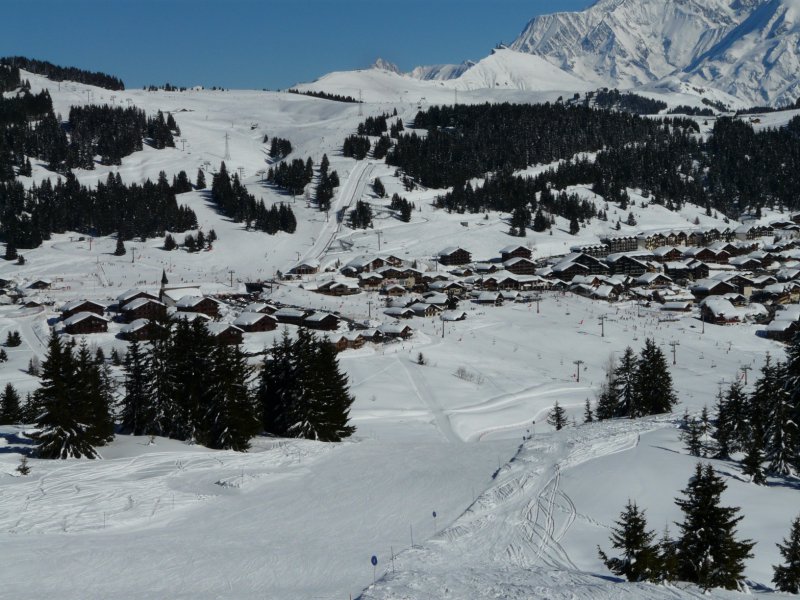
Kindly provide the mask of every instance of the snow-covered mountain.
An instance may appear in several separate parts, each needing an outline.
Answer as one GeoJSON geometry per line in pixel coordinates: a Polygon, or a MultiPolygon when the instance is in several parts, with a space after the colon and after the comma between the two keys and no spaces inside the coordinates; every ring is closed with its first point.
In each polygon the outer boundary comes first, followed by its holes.
{"type": "Polygon", "coordinates": [[[800,0],[600,0],[584,11],[540,16],[533,19],[510,47],[515,50],[540,56],[562,69],[583,79],[603,85],[634,87],[676,75],[687,82],[715,87],[753,103],[773,103],[793,102],[800,91],[797,74],[800,69],[800,0]]]}

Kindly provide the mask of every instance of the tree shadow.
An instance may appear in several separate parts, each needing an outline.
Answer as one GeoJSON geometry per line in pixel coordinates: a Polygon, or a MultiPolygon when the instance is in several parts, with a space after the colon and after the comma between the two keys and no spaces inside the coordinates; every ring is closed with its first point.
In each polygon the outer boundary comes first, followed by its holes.
{"type": "Polygon", "coordinates": [[[2,439],[6,442],[0,446],[0,454],[9,454],[14,453],[18,454],[31,455],[34,450],[36,445],[33,439],[20,435],[20,432],[12,432],[8,433],[0,433],[0,439],[2,439]]]}

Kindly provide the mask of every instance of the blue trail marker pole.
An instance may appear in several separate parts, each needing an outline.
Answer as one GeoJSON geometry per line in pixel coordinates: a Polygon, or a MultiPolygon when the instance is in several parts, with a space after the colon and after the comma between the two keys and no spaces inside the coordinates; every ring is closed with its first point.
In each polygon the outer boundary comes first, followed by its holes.
{"type": "Polygon", "coordinates": [[[374,554],[371,558],[371,563],[373,566],[373,586],[375,585],[376,579],[376,567],[378,563],[378,559],[374,554]]]}
{"type": "Polygon", "coordinates": [[[437,515],[436,511],[433,511],[432,515],[434,520],[434,536],[435,536],[437,532],[437,528],[436,523],[437,515]]]}

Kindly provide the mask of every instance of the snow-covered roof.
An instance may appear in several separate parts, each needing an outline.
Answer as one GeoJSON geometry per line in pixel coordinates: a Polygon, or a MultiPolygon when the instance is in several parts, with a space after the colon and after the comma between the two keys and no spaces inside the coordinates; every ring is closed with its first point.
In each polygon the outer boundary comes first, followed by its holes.
{"type": "Polygon", "coordinates": [[[205,321],[210,320],[210,317],[202,313],[194,312],[179,311],[175,311],[170,314],[170,319],[175,320],[180,320],[182,319],[191,322],[197,319],[201,319],[205,321]]]}
{"type": "Polygon", "coordinates": [[[183,308],[192,308],[196,306],[206,299],[211,299],[203,296],[188,295],[184,295],[176,302],[176,307],[180,309],[183,308]]]}
{"type": "Polygon", "coordinates": [[[265,313],[255,312],[243,312],[234,320],[233,324],[237,326],[251,326],[265,319],[276,321],[277,319],[271,315],[265,313]]]}
{"type": "Polygon", "coordinates": [[[240,328],[228,323],[211,322],[206,324],[206,327],[212,336],[217,336],[228,331],[232,329],[240,333],[244,333],[240,328]]]}
{"type": "Polygon", "coordinates": [[[513,244],[515,245],[510,245],[503,248],[500,251],[501,254],[509,254],[517,250],[522,249],[528,252],[531,252],[531,250],[525,246],[517,244],[513,244]]]}
{"type": "Polygon", "coordinates": [[[641,284],[649,284],[659,279],[665,279],[671,282],[671,278],[666,275],[662,273],[654,273],[646,273],[635,279],[636,283],[641,284]]]}
{"type": "Polygon", "coordinates": [[[121,332],[125,334],[126,333],[132,333],[142,329],[150,324],[150,320],[142,318],[133,321],[129,323],[122,327],[121,332]]]}
{"type": "Polygon", "coordinates": [[[81,299],[68,302],[63,305],[60,310],[63,312],[67,312],[75,309],[85,304],[90,304],[105,309],[105,305],[95,301],[91,300],[79,300],[81,299]]]}
{"type": "Polygon", "coordinates": [[[144,297],[142,298],[138,298],[127,303],[120,307],[122,311],[126,311],[135,310],[141,307],[150,303],[155,303],[164,307],[163,303],[160,302],[151,298],[144,297]]]}
{"type": "Polygon", "coordinates": [[[378,329],[381,333],[387,334],[401,334],[410,329],[410,327],[404,324],[398,323],[390,323],[386,324],[382,324],[378,329]]]}
{"type": "Polygon", "coordinates": [[[262,302],[256,302],[249,304],[245,307],[243,312],[261,312],[265,310],[270,310],[274,311],[277,310],[275,306],[262,302]]]}
{"type": "Polygon", "coordinates": [[[274,315],[277,318],[301,318],[305,317],[306,313],[305,311],[289,307],[283,307],[275,312],[274,315]]]}
{"type": "Polygon", "coordinates": [[[715,315],[725,318],[739,318],[739,313],[729,300],[719,297],[708,297],[700,304],[706,307],[715,315]]]}
{"type": "Polygon", "coordinates": [[[87,319],[92,318],[100,319],[104,321],[108,322],[108,319],[91,312],[78,312],[67,319],[66,318],[63,322],[65,326],[69,326],[80,322],[87,319]]]}
{"type": "Polygon", "coordinates": [[[496,301],[501,297],[499,292],[486,291],[479,294],[477,298],[478,302],[492,302],[496,301]]]}
{"type": "Polygon", "coordinates": [[[459,310],[446,310],[441,313],[441,319],[445,321],[457,321],[466,318],[467,314],[465,311],[459,310]]]}
{"type": "Polygon", "coordinates": [[[520,263],[534,264],[532,260],[522,257],[515,257],[508,260],[503,263],[504,267],[513,266],[520,263]]]}
{"type": "Polygon", "coordinates": [[[185,296],[202,296],[202,293],[199,287],[183,287],[179,288],[168,288],[164,289],[163,294],[172,300],[177,301],[185,296]]]}
{"type": "Polygon", "coordinates": [[[320,312],[316,312],[304,318],[304,320],[308,322],[315,322],[313,323],[321,322],[328,318],[334,318],[338,320],[338,317],[329,313],[320,312]]]}
{"type": "MultiPolygon", "coordinates": [[[[345,267],[350,267],[355,269],[359,269],[364,268],[370,265],[373,261],[378,260],[380,257],[370,256],[362,256],[353,259],[346,264],[345,267]]],[[[380,259],[382,261],[384,259],[380,259]]]]}
{"type": "Polygon", "coordinates": [[[444,256],[448,256],[452,254],[457,251],[462,250],[466,252],[464,249],[456,246],[449,246],[439,251],[437,255],[440,257],[444,256]]]}
{"type": "Polygon", "coordinates": [[[154,297],[157,295],[140,289],[134,288],[126,291],[119,295],[116,299],[119,305],[121,306],[127,303],[130,299],[139,294],[145,293],[149,294],[154,297]]]}
{"type": "Polygon", "coordinates": [[[385,308],[384,312],[387,316],[398,317],[406,316],[415,312],[405,307],[390,307],[386,309],[385,308]]]}

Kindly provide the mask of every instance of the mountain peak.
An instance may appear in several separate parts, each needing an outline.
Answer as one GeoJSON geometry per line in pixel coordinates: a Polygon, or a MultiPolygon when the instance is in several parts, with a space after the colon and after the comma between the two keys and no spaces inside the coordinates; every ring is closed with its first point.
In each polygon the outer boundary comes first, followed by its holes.
{"type": "Polygon", "coordinates": [[[401,74],[401,71],[397,65],[384,59],[379,57],[376,60],[371,67],[371,68],[390,72],[398,74],[401,74]]]}
{"type": "Polygon", "coordinates": [[[651,83],[672,75],[697,85],[712,85],[752,103],[781,103],[794,100],[800,88],[796,75],[800,66],[800,22],[796,17],[798,0],[684,0],[673,2],[661,0],[598,0],[585,11],[538,16],[531,20],[511,48],[518,51],[540,56],[561,69],[598,84],[631,87],[651,83]]]}

